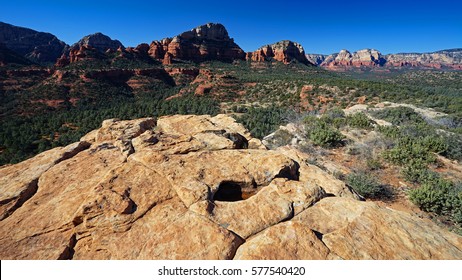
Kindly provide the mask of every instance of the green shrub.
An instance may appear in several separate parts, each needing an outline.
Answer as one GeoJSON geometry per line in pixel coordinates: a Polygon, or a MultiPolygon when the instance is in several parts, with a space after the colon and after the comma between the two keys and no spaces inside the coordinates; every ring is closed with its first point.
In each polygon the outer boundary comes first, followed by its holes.
{"type": "Polygon", "coordinates": [[[435,156],[431,152],[434,147],[424,141],[418,139],[414,139],[409,137],[405,137],[400,139],[399,138],[397,145],[393,148],[383,153],[384,158],[390,162],[394,164],[400,165],[404,165],[408,164],[411,160],[419,160],[425,163],[435,162],[436,160],[435,156]]]}
{"type": "Polygon", "coordinates": [[[321,120],[318,120],[313,124],[307,127],[307,134],[309,139],[315,144],[326,148],[338,146],[342,144],[343,136],[337,129],[333,128],[326,123],[321,120]]]}
{"type": "Polygon", "coordinates": [[[427,165],[423,160],[419,159],[413,159],[406,164],[401,171],[402,174],[406,180],[406,181],[414,183],[421,183],[433,181],[437,176],[437,174],[428,170],[427,165]]]}
{"type": "Polygon", "coordinates": [[[368,129],[372,128],[372,121],[368,118],[366,114],[362,112],[357,112],[359,113],[356,113],[347,117],[346,122],[349,126],[362,129],[368,129]]]}
{"type": "Polygon", "coordinates": [[[447,150],[448,146],[443,138],[438,136],[431,135],[423,138],[419,140],[420,143],[428,152],[439,153],[445,152],[447,150]]]}
{"type": "Polygon", "coordinates": [[[462,186],[460,183],[457,185],[444,179],[439,178],[431,183],[424,183],[421,187],[411,190],[409,193],[410,200],[417,205],[424,211],[431,212],[442,215],[447,215],[455,222],[462,225],[462,186]]]}
{"type": "Polygon", "coordinates": [[[383,166],[380,160],[376,158],[368,158],[366,161],[366,165],[368,169],[372,171],[373,170],[378,170],[382,168],[383,168],[383,166]]]}
{"type": "Polygon", "coordinates": [[[363,172],[356,173],[350,173],[346,178],[346,183],[352,188],[365,198],[379,198],[385,194],[385,190],[383,186],[377,182],[375,178],[372,176],[363,172]]]}
{"type": "Polygon", "coordinates": [[[401,132],[399,128],[395,126],[378,126],[377,131],[381,133],[385,136],[392,139],[398,139],[402,136],[401,132]]]}
{"type": "Polygon", "coordinates": [[[371,112],[376,118],[385,120],[395,125],[401,125],[415,123],[423,123],[426,121],[422,117],[411,108],[402,106],[398,107],[388,108],[381,110],[371,112]]]}
{"type": "Polygon", "coordinates": [[[450,159],[462,161],[462,136],[454,134],[450,134],[452,135],[446,136],[444,137],[446,148],[446,150],[441,154],[444,156],[450,159]]]}

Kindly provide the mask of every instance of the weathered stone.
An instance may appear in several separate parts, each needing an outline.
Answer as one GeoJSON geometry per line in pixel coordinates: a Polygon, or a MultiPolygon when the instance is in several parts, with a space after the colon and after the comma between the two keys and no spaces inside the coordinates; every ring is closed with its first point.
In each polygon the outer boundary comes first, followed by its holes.
{"type": "Polygon", "coordinates": [[[314,206],[306,210],[293,219],[302,223],[306,226],[321,233],[322,240],[333,253],[344,259],[457,259],[462,258],[462,237],[439,228],[435,224],[403,212],[382,208],[371,202],[362,202],[346,198],[339,198],[331,197],[322,200],[314,206]]]}
{"type": "Polygon", "coordinates": [[[267,229],[246,241],[246,243],[239,247],[234,258],[236,260],[318,260],[337,259],[338,257],[333,254],[329,250],[311,229],[298,222],[288,221],[274,226],[267,229]]]}
{"type": "Polygon", "coordinates": [[[2,241],[0,245],[0,258],[4,259],[15,258],[28,258],[37,259],[44,258],[59,259],[63,251],[62,245],[70,240],[73,235],[72,230],[77,222],[75,218],[75,214],[81,206],[82,202],[86,200],[91,191],[105,175],[113,168],[121,164],[126,159],[115,146],[105,145],[89,149],[79,153],[71,158],[61,162],[55,165],[42,174],[38,180],[38,189],[34,196],[27,201],[7,218],[1,221],[0,234],[2,241]],[[33,246],[22,247],[28,244],[36,244],[33,246]],[[55,245],[54,240],[60,241],[55,245]],[[42,254],[46,251],[46,255],[42,254]]]}
{"type": "Polygon", "coordinates": [[[66,159],[71,157],[88,148],[90,144],[86,142],[77,142],[64,147],[59,147],[42,153],[30,159],[15,165],[6,166],[0,169],[0,221],[7,217],[35,194],[38,187],[37,183],[40,176],[54,165],[66,159]]]}
{"type": "Polygon", "coordinates": [[[295,181],[288,181],[285,179],[279,178],[272,181],[270,185],[262,188],[257,194],[245,200],[233,202],[213,201],[201,201],[191,206],[190,210],[205,216],[242,237],[247,238],[252,235],[281,221],[288,219],[304,210],[322,198],[325,194],[321,187],[305,185],[303,183],[295,181]]]}
{"type": "Polygon", "coordinates": [[[347,197],[359,200],[363,199],[358,195],[358,194],[344,183],[344,182],[337,179],[332,175],[324,171],[318,167],[307,163],[308,155],[297,150],[293,148],[287,147],[281,147],[276,150],[278,151],[299,163],[300,164],[299,171],[299,180],[307,183],[321,186],[325,190],[328,195],[332,195],[340,197],[347,197]]]}

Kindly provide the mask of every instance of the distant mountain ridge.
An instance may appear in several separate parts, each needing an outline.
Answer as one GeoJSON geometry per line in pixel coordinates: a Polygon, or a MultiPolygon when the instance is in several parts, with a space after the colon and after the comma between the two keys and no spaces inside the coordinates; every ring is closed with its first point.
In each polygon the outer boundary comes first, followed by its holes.
{"type": "Polygon", "coordinates": [[[209,60],[216,60],[226,62],[231,62],[235,60],[246,60],[253,63],[269,61],[278,61],[286,64],[296,61],[307,65],[312,64],[332,70],[345,70],[359,68],[379,69],[384,68],[422,68],[462,70],[462,48],[449,49],[426,53],[401,53],[384,55],[375,49],[365,49],[354,52],[344,50],[330,55],[318,54],[306,54],[303,46],[293,41],[283,40],[273,44],[265,45],[252,52],[244,52],[229,35],[225,27],[219,23],[207,23],[175,36],[153,41],[149,44],[143,43],[135,47],[129,47],[125,48],[121,42],[99,32],[85,36],[71,46],[61,41],[55,36],[51,34],[0,22],[0,43],[4,45],[0,50],[0,58],[2,65],[18,62],[19,65],[28,65],[28,61],[41,64],[54,64],[60,68],[76,61],[106,59],[106,54],[118,51],[117,57],[123,57],[128,59],[151,58],[165,64],[188,61],[197,63],[209,60]]]}
{"type": "Polygon", "coordinates": [[[365,67],[368,68],[377,68],[381,67],[388,68],[392,67],[393,68],[412,67],[417,68],[451,69],[462,70],[462,49],[458,48],[459,49],[451,49],[443,50],[427,53],[402,53],[383,55],[379,51],[372,49],[364,49],[352,53],[347,50],[341,50],[340,52],[329,55],[307,54],[308,60],[316,65],[323,67],[327,69],[336,70],[365,67]]]}
{"type": "Polygon", "coordinates": [[[60,40],[55,36],[49,33],[40,32],[27,28],[19,27],[2,22],[0,22],[0,43],[3,43],[5,47],[23,56],[29,60],[40,63],[53,63],[68,49],[68,45],[60,40]]]}

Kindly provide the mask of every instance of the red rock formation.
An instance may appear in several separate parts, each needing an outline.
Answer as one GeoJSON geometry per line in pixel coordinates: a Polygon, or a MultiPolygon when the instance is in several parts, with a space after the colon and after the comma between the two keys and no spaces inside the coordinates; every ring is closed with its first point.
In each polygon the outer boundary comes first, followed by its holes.
{"type": "Polygon", "coordinates": [[[229,62],[236,60],[241,60],[245,59],[245,52],[235,43],[233,39],[229,37],[228,33],[224,26],[220,24],[209,23],[195,28],[172,38],[167,38],[160,41],[154,41],[150,44],[149,55],[154,58],[160,60],[164,60],[169,53],[166,63],[170,59],[185,60],[199,62],[209,60],[217,60],[229,62]]]}
{"type": "Polygon", "coordinates": [[[168,53],[165,53],[162,63],[165,65],[169,65],[172,64],[172,60],[173,56],[171,53],[167,52],[168,53]]]}
{"type": "Polygon", "coordinates": [[[93,60],[104,57],[104,55],[94,48],[90,46],[84,45],[83,45],[78,48],[72,48],[69,53],[69,59],[70,63],[73,63],[79,61],[89,60],[93,60]]]}
{"type": "Polygon", "coordinates": [[[299,44],[294,42],[285,40],[286,41],[281,41],[271,45],[266,45],[255,51],[246,55],[246,59],[251,61],[258,62],[263,62],[267,60],[273,59],[287,64],[293,61],[297,61],[306,64],[311,64],[306,57],[303,47],[299,44]]]}
{"type": "Polygon", "coordinates": [[[70,61],[69,57],[67,57],[64,53],[57,61],[55,64],[56,67],[63,67],[69,65],[70,61]]]}

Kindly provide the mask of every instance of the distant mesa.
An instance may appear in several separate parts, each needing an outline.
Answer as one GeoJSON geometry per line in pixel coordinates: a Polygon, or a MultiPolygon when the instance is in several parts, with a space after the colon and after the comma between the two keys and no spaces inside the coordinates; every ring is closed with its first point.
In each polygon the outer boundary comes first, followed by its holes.
{"type": "Polygon", "coordinates": [[[338,53],[329,55],[309,54],[306,55],[307,59],[316,65],[321,66],[327,69],[335,70],[353,68],[376,68],[380,67],[389,68],[396,68],[409,67],[439,69],[443,68],[450,69],[462,69],[462,49],[455,49],[445,50],[429,53],[403,53],[383,55],[378,51],[373,49],[364,49],[352,53],[347,50],[342,50],[338,53]]]}
{"type": "Polygon", "coordinates": [[[256,50],[257,51],[247,53],[246,59],[251,61],[260,62],[269,61],[267,60],[273,59],[287,64],[293,61],[297,61],[306,64],[312,64],[305,55],[305,52],[302,46],[298,43],[287,40],[284,40],[270,45],[266,45],[256,50]]]}

